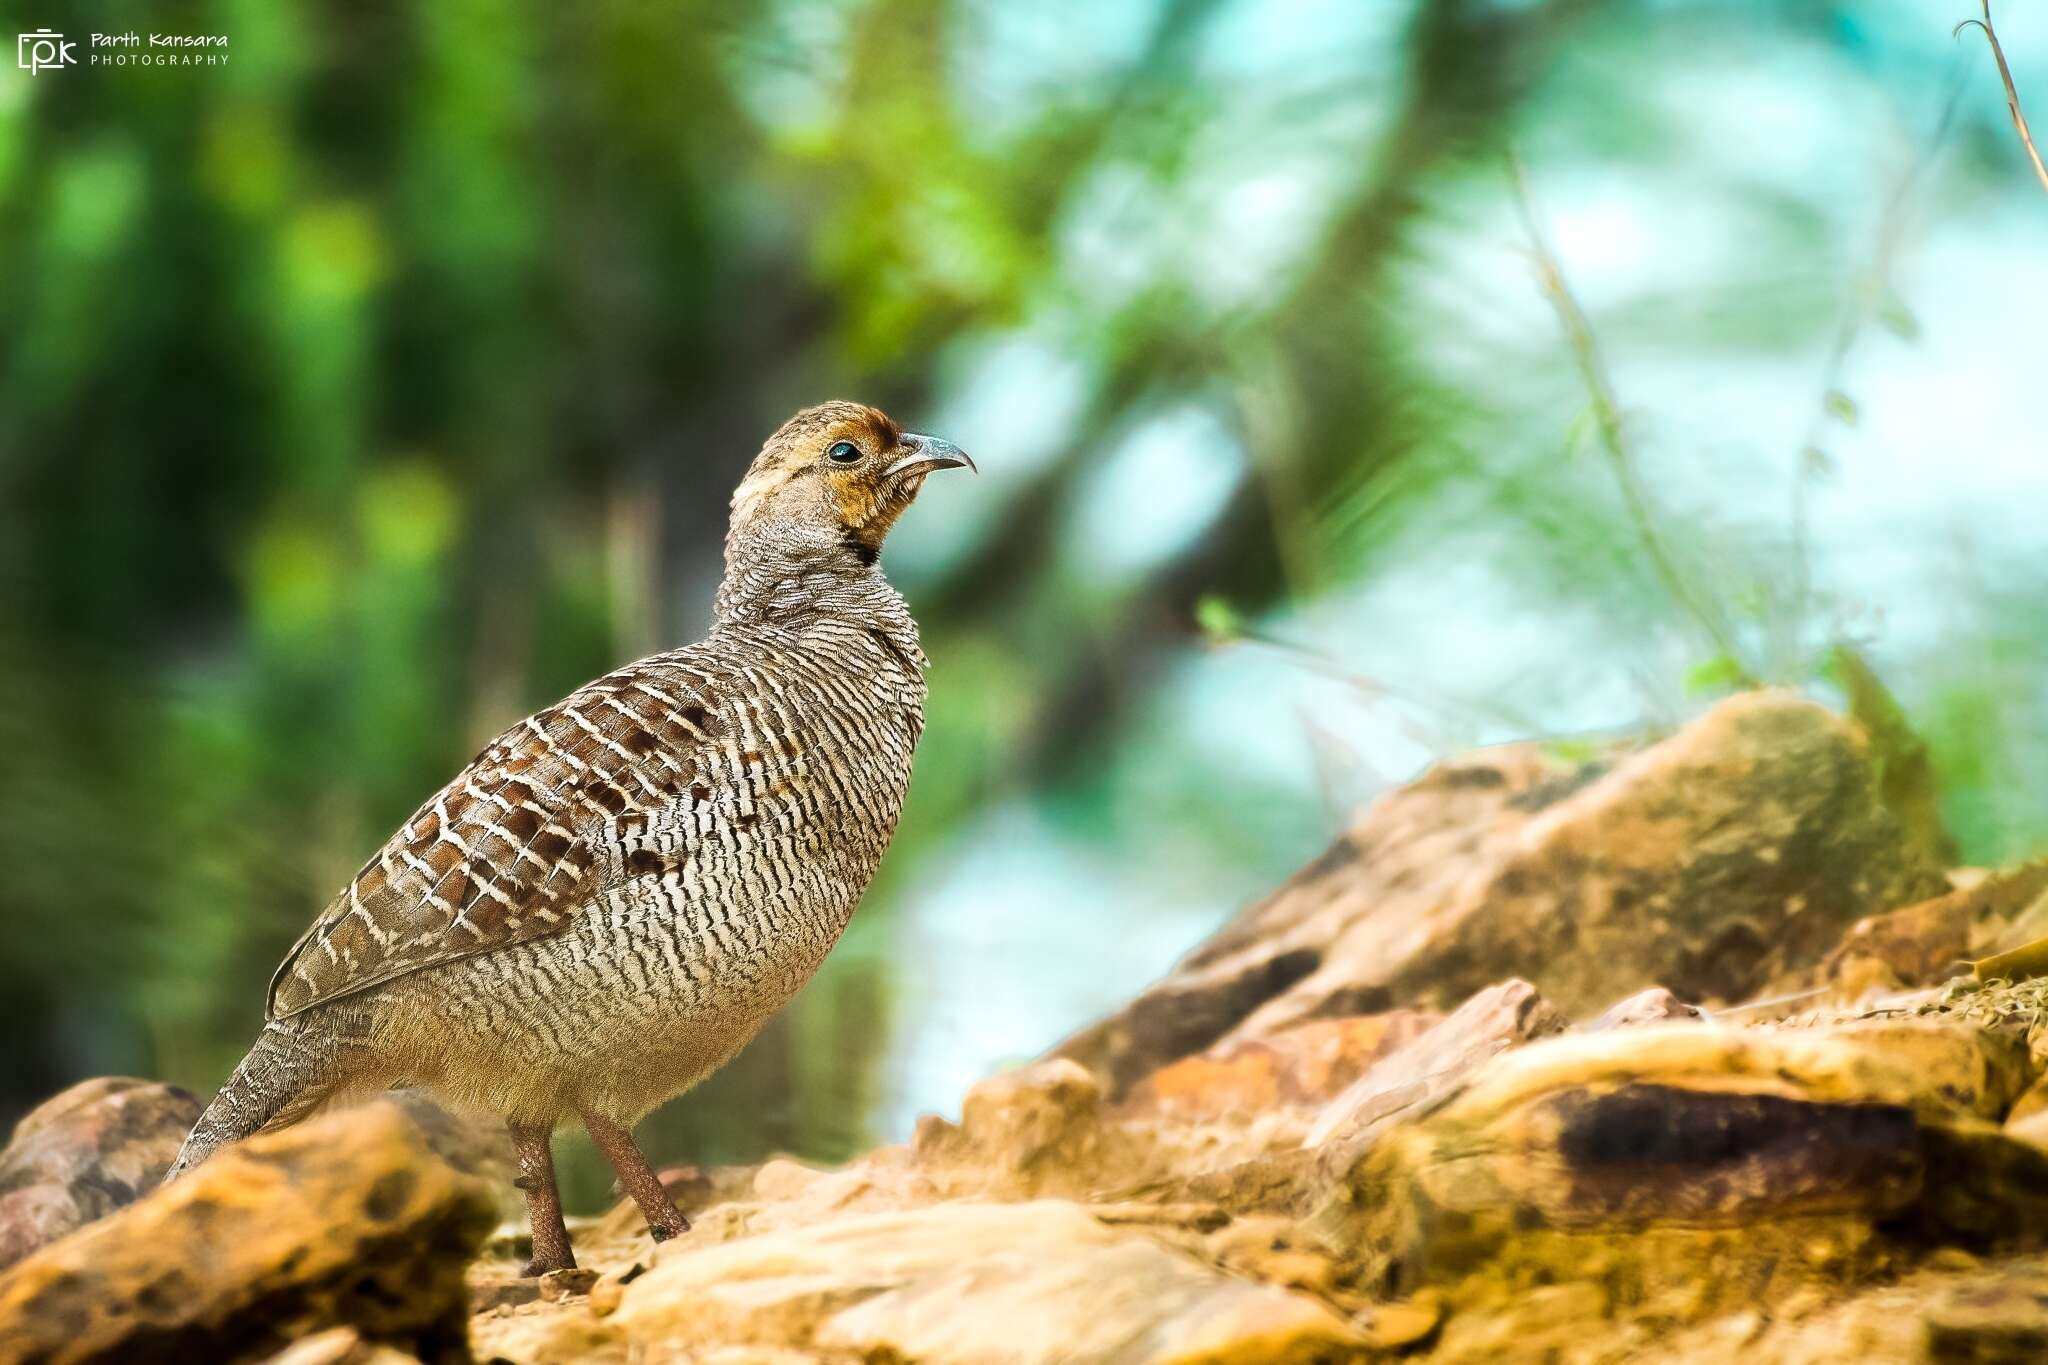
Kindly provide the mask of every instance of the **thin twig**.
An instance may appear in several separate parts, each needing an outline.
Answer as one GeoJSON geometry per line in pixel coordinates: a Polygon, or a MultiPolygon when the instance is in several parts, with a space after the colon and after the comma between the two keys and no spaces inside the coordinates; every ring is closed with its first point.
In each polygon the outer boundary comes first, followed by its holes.
{"type": "Polygon", "coordinates": [[[1969,19],[1958,24],[1951,35],[1958,35],[1965,27],[1976,26],[1984,32],[1993,54],[2005,92],[2009,114],[2038,179],[2044,189],[2048,191],[2048,170],[2031,134],[2010,69],[1993,25],[1988,0],[1980,0],[1983,19],[1969,19]]]}
{"type": "Polygon", "coordinates": [[[1693,590],[1666,545],[1659,530],[1620,411],[1620,405],[1587,318],[1567,283],[1558,258],[1538,225],[1520,158],[1510,156],[1509,163],[1517,204],[1537,265],[1542,286],[1557,314],[1591,400],[1596,428],[1631,522],[1659,579],[1676,603],[1700,626],[1719,653],[1733,665],[1740,685],[1754,688],[1758,681],[1743,660],[1730,630],[1710,602],[1693,590]]]}

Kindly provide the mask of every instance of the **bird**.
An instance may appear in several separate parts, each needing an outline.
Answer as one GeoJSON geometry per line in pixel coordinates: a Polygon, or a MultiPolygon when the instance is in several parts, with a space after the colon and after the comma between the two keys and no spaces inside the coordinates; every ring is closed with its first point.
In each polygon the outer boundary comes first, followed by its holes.
{"type": "Polygon", "coordinates": [[[504,1121],[533,1230],[528,1275],[575,1268],[554,1173],[551,1134],[571,1114],[580,1120],[661,1242],[690,1227],[630,1135],[636,1122],[726,1064],[818,969],[860,903],[897,826],[923,725],[928,661],[906,601],[881,572],[882,542],[934,471],[976,466],[956,445],[903,429],[876,407],[838,400],[796,412],[765,441],[734,493],[711,629],[703,640],[619,667],[505,730],[403,823],[315,919],[271,977],[262,1032],[190,1132],[165,1179],[172,1182],[226,1143],[287,1126],[338,1100],[399,1085],[424,1087],[456,1108],[504,1121]]]}

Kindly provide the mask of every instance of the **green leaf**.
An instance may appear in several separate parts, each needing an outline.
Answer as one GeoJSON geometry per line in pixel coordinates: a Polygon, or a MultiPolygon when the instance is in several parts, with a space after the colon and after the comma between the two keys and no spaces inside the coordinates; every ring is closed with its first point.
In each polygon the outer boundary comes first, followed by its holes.
{"type": "Polygon", "coordinates": [[[1698,696],[1730,692],[1741,689],[1747,676],[1740,662],[1726,653],[1708,659],[1688,670],[1683,681],[1688,694],[1698,696]]]}
{"type": "Polygon", "coordinates": [[[1589,407],[1580,409],[1571,419],[1566,432],[1566,446],[1568,458],[1575,458],[1584,450],[1591,446],[1596,428],[1593,410],[1589,407]]]}
{"type": "Polygon", "coordinates": [[[1226,598],[1211,594],[1201,598],[1196,605],[1195,614],[1196,625],[1211,645],[1227,645],[1242,640],[1244,632],[1242,619],[1234,606],[1226,598]]]}
{"type": "Polygon", "coordinates": [[[1888,292],[1880,301],[1876,313],[1879,324],[1905,342],[1916,342],[1921,334],[1921,328],[1915,316],[1896,295],[1888,292]]]}
{"type": "Polygon", "coordinates": [[[1541,752],[1547,757],[1557,762],[1579,766],[1595,761],[1601,756],[1601,746],[1590,739],[1578,737],[1560,737],[1540,741],[1541,752]]]}
{"type": "Polygon", "coordinates": [[[1831,389],[1824,395],[1823,404],[1828,415],[1849,426],[1857,425],[1859,417],[1859,410],[1854,400],[1841,390],[1831,389]]]}

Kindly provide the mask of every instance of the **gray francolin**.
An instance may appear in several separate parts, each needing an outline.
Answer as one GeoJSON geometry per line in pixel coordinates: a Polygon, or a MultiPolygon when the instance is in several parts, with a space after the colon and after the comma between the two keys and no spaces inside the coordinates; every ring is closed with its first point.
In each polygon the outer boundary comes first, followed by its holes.
{"type": "Polygon", "coordinates": [[[768,440],[735,493],[713,629],[701,643],[645,658],[595,681],[502,733],[391,837],[290,951],[270,982],[266,1028],[187,1138],[171,1179],[224,1143],[291,1123],[338,1096],[402,1084],[428,1087],[455,1106],[500,1116],[508,1123],[530,1209],[534,1274],[574,1265],[554,1179],[550,1133],[570,1113],[579,1116],[660,1240],[688,1228],[629,1134],[638,1119],[724,1065],[815,972],[854,912],[896,827],[923,721],[925,659],[912,616],[877,564],[883,539],[933,470],[972,465],[953,445],[902,430],[871,407],[837,401],[797,413],[768,440]]]}

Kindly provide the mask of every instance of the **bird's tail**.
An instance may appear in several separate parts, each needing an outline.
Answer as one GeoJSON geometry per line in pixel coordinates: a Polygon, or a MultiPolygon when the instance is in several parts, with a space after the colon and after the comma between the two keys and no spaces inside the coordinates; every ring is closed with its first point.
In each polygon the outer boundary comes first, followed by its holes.
{"type": "Polygon", "coordinates": [[[186,1139],[164,1179],[166,1185],[210,1156],[217,1148],[264,1130],[283,1127],[305,1116],[332,1096],[348,1077],[342,1054],[325,1031],[308,1028],[303,1016],[268,1023],[238,1067],[209,1104],[186,1139]]]}

